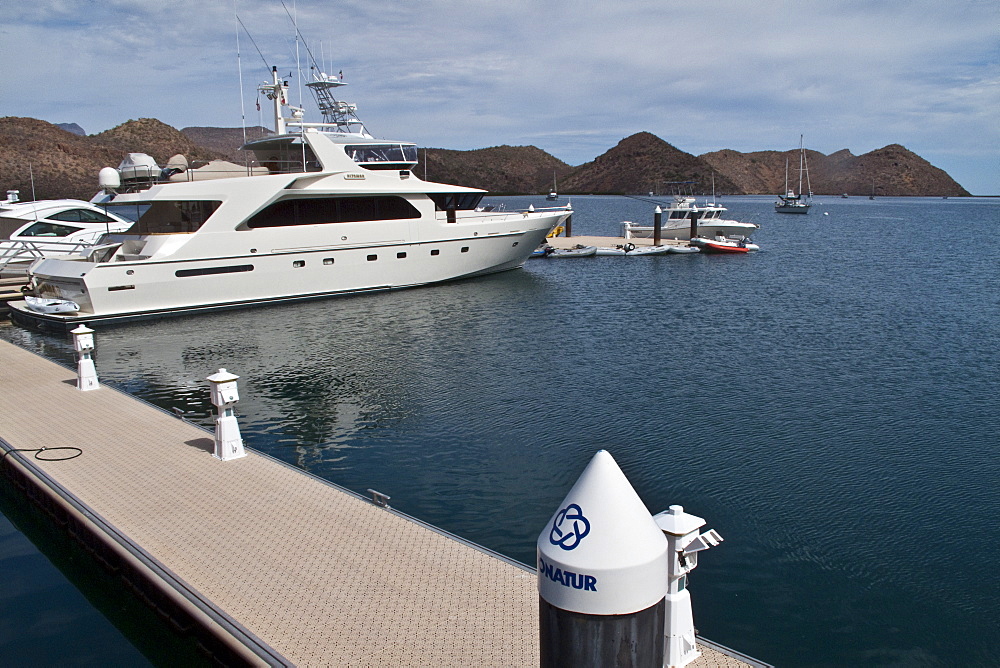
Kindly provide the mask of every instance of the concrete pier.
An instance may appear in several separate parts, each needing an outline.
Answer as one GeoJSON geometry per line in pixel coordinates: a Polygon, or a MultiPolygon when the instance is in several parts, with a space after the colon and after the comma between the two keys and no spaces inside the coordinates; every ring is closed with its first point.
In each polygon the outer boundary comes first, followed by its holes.
{"type": "MultiPolygon", "coordinates": [[[[262,665],[533,666],[539,661],[538,608],[534,570],[247,448],[247,456],[226,462],[213,457],[213,434],[105,385],[92,392],[77,392],[75,372],[0,340],[0,484],[14,484],[121,578],[179,631],[196,634],[205,650],[226,665],[262,665]]],[[[765,665],[705,641],[696,666],[765,665]]]]}

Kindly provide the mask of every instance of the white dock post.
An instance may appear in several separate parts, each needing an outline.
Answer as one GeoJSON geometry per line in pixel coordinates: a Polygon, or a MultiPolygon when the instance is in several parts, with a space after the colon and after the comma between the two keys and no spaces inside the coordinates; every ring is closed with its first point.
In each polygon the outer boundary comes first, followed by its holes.
{"type": "Polygon", "coordinates": [[[218,408],[218,415],[215,422],[215,448],[213,456],[224,461],[245,457],[246,455],[237,420],[234,413],[234,406],[239,400],[236,380],[240,377],[228,372],[224,367],[216,373],[206,378],[211,384],[211,395],[212,403],[218,408]]]}
{"type": "Polygon", "coordinates": [[[668,567],[668,544],[663,534],[611,455],[602,449],[592,459],[537,540],[539,605],[540,667],[572,666],[576,668],[602,668],[610,665],[662,668],[664,655],[664,606],[668,567]]]}
{"type": "Polygon", "coordinates": [[[687,574],[697,566],[697,553],[721,543],[724,539],[713,529],[700,535],[697,530],[705,524],[704,519],[684,512],[681,505],[671,505],[668,510],[657,514],[654,519],[666,537],[669,547],[669,575],[666,599],[665,648],[664,668],[679,668],[688,664],[700,656],[701,652],[697,649],[690,594],[687,588],[687,574]]]}
{"type": "Polygon", "coordinates": [[[93,334],[94,330],[88,328],[84,323],[70,332],[73,336],[74,349],[78,355],[77,366],[78,375],[77,388],[81,391],[86,391],[99,389],[99,383],[92,355],[95,347],[93,334]]]}

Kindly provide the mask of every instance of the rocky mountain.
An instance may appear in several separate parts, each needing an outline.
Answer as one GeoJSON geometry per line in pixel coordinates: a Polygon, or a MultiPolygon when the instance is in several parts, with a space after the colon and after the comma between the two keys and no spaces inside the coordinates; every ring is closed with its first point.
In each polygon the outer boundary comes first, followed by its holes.
{"type": "MultiPolygon", "coordinates": [[[[679,182],[693,182],[689,190],[698,193],[712,193],[713,167],[700,158],[681,151],[658,137],[647,132],[641,132],[621,140],[617,145],[594,160],[575,169],[561,185],[560,190],[570,193],[611,193],[630,194],[652,192],[669,194],[672,190],[669,184],[679,182]]],[[[722,173],[714,174],[716,191],[731,193],[739,192],[739,188],[722,173]]]]}
{"type": "Polygon", "coordinates": [[[229,156],[228,160],[241,164],[247,157],[245,153],[239,150],[245,142],[273,134],[272,130],[259,126],[244,129],[240,128],[190,127],[183,128],[181,132],[196,145],[209,149],[217,153],[229,156]]]}
{"type": "MultiPolygon", "coordinates": [[[[711,193],[713,175],[717,192],[775,194],[783,192],[786,157],[789,161],[792,179],[797,182],[798,150],[742,153],[725,149],[695,157],[645,131],[626,138],[591,162],[575,168],[534,146],[498,146],[475,150],[421,149],[415,173],[430,180],[482,188],[494,193],[542,194],[550,190],[555,175],[560,193],[671,193],[669,182],[693,181],[692,193],[711,193]]],[[[150,153],[162,165],[175,154],[185,154],[190,164],[220,158],[242,163],[245,154],[236,150],[244,142],[242,128],[187,127],[181,132],[155,119],[131,120],[108,131],[84,137],[46,122],[30,118],[0,117],[0,190],[19,189],[23,200],[31,197],[33,176],[36,199],[67,197],[89,199],[97,190],[97,174],[101,167],[118,165],[127,152],[150,153]]],[[[810,180],[815,194],[871,194],[873,180],[877,195],[963,196],[969,194],[947,174],[901,146],[893,144],[858,157],[845,149],[829,155],[807,150],[810,180]]],[[[264,127],[247,129],[249,140],[270,133],[264,127]]]]}
{"type": "Polygon", "coordinates": [[[78,124],[74,123],[57,123],[56,126],[66,131],[79,136],[86,136],[86,132],[78,124]]]}
{"type": "MultiPolygon", "coordinates": [[[[831,194],[870,195],[873,191],[879,196],[969,196],[968,192],[945,172],[899,144],[892,144],[856,157],[847,148],[828,155],[815,151],[805,150],[809,181],[814,194],[831,194]]],[[[745,193],[776,195],[784,192],[786,160],[788,165],[788,180],[798,191],[799,150],[794,149],[787,151],[767,151],[747,153],[725,150],[703,154],[700,158],[731,180],[745,193]]]]}
{"type": "Polygon", "coordinates": [[[100,169],[107,166],[116,167],[128,152],[150,153],[162,166],[173,155],[184,154],[190,163],[224,157],[215,151],[199,146],[175,129],[154,119],[133,120],[98,135],[80,136],[45,121],[19,117],[2,117],[0,121],[0,188],[20,190],[22,200],[31,199],[33,190],[35,199],[71,198],[90,199],[98,190],[97,177],[100,169]]]}
{"type": "Polygon", "coordinates": [[[421,149],[419,155],[421,162],[414,172],[423,179],[426,164],[426,178],[431,181],[476,187],[495,193],[539,194],[548,192],[552,185],[554,176],[562,189],[562,178],[574,169],[569,165],[534,146],[503,146],[466,151],[439,149],[421,149]]]}

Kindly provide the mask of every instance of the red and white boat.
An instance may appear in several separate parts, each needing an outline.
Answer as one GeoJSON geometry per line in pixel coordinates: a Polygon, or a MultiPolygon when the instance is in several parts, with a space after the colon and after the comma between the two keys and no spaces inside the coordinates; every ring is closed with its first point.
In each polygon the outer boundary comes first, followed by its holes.
{"type": "Polygon", "coordinates": [[[699,248],[702,252],[711,253],[727,253],[732,254],[743,253],[747,253],[755,250],[759,250],[759,246],[745,238],[738,240],[718,236],[713,238],[696,237],[690,241],[690,244],[699,248]]]}

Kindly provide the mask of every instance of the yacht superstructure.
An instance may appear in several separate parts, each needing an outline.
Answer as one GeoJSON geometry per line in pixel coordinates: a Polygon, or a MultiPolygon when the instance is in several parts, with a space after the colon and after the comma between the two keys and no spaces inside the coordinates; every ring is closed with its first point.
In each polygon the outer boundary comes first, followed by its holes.
{"type": "Polygon", "coordinates": [[[479,206],[485,190],[422,181],[412,172],[418,158],[415,143],[374,139],[356,117],[354,107],[334,99],[332,91],[346,83],[318,73],[311,86],[324,113],[324,123],[304,123],[302,110],[293,106],[286,117],[287,87],[273,68],[272,79],[259,87],[274,104],[276,134],[245,144],[260,165],[239,176],[205,180],[131,178],[133,174],[105,168],[100,175],[103,192],[94,201],[137,222],[125,233],[107,235],[85,254],[38,260],[30,268],[30,296],[74,302],[78,309],[72,313],[35,313],[24,301],[10,304],[13,319],[35,325],[68,327],[76,323],[123,320],[409,287],[518,268],[552,229],[572,214],[570,207],[516,212],[492,212],[479,206]]]}

